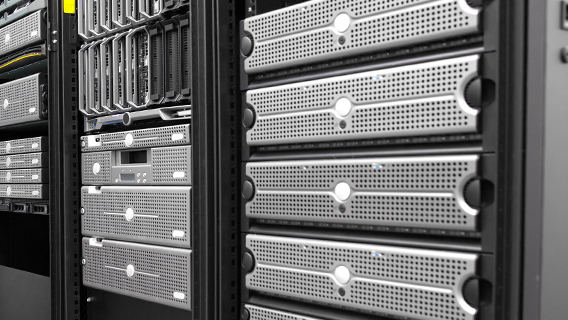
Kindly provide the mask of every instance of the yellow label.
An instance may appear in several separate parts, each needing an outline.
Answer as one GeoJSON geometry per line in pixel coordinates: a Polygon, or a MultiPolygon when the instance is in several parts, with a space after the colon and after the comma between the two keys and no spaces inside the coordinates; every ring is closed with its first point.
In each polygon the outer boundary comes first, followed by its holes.
{"type": "MultiPolygon", "coordinates": [[[[64,13],[75,14],[75,10],[76,4],[75,0],[63,0],[64,13]]],[[[85,0],[81,0],[79,1],[83,1],[85,0]]]]}

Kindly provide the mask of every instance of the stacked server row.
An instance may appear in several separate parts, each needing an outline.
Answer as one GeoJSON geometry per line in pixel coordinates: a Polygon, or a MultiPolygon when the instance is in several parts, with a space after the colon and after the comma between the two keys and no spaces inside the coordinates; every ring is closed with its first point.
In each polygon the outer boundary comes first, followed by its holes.
{"type": "Polygon", "coordinates": [[[84,285],[187,309],[190,309],[190,279],[191,239],[190,235],[191,187],[191,144],[189,125],[172,126],[86,136],[81,138],[82,158],[81,218],[83,238],[84,285]]]}
{"type": "Polygon", "coordinates": [[[242,223],[242,319],[370,319],[374,317],[421,319],[491,319],[485,289],[491,291],[494,264],[491,244],[496,212],[494,204],[496,165],[491,135],[497,122],[494,112],[495,87],[492,79],[492,53],[484,48],[482,9],[466,0],[365,1],[313,0],[278,10],[251,16],[241,23],[241,70],[243,146],[241,219],[242,223]],[[478,243],[477,248],[455,245],[462,241],[478,243]],[[460,44],[471,46],[480,46],[475,50],[461,50],[460,44]]]}
{"type": "Polygon", "coordinates": [[[44,137],[37,137],[33,138],[21,139],[0,142],[0,211],[5,211],[23,213],[48,214],[48,201],[49,197],[48,188],[49,175],[48,166],[49,159],[48,156],[47,139],[44,137]]]}
{"type": "Polygon", "coordinates": [[[47,4],[46,0],[22,1],[2,1],[0,8],[0,73],[4,79],[0,85],[0,128],[11,141],[0,141],[0,210],[9,212],[43,214],[47,214],[49,206],[49,161],[47,133],[44,129],[48,115],[48,91],[45,61],[46,20],[45,16],[47,4]],[[32,62],[36,62],[36,67],[30,68],[32,62]]]}
{"type": "Polygon", "coordinates": [[[142,1],[134,0],[102,1],[84,1],[78,7],[79,33],[85,41],[79,52],[79,109],[84,117],[84,132],[89,134],[81,137],[82,167],[81,207],[83,284],[87,287],[112,292],[177,308],[191,310],[191,267],[192,145],[190,120],[191,116],[191,49],[189,11],[188,1],[142,1]],[[137,127],[128,131],[127,126],[137,127]]]}

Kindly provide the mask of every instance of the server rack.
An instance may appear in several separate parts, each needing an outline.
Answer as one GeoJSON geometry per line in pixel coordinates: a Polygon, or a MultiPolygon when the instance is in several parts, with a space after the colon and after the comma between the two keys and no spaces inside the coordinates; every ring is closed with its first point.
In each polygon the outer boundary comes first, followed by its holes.
{"type": "MultiPolygon", "coordinates": [[[[540,30],[539,21],[554,21],[558,11],[525,27],[529,16],[545,16],[536,1],[529,0],[533,11],[514,1],[416,1],[398,9],[398,13],[439,8],[475,8],[463,11],[470,21],[475,12],[483,17],[463,37],[451,32],[441,37],[430,35],[415,45],[402,41],[368,50],[351,49],[312,58],[273,63],[278,67],[246,66],[246,58],[256,46],[270,43],[239,27],[237,21],[316,1],[190,1],[194,59],[191,88],[192,157],[194,166],[191,182],[200,196],[193,199],[193,265],[192,291],[197,296],[190,318],[196,319],[389,319],[402,316],[436,318],[440,313],[466,319],[536,319],[532,291],[540,289],[534,278],[538,273],[538,244],[525,252],[525,309],[520,308],[523,225],[529,201],[538,208],[539,192],[531,194],[524,177],[543,173],[524,166],[526,129],[535,134],[531,166],[539,167],[540,129],[524,116],[527,101],[541,101],[525,84],[538,79],[539,69],[526,61],[527,53],[542,54],[536,45],[526,47],[526,31],[540,30]],[[468,66],[466,78],[458,78],[456,88],[447,87],[442,94],[398,96],[384,102],[364,100],[355,102],[343,90],[366,74],[384,82],[397,72],[417,73],[419,67],[447,68],[451,62],[478,61],[468,66]],[[323,99],[309,86],[328,86],[337,85],[325,92],[341,95],[335,102],[294,111],[265,109],[257,97],[280,89],[289,105],[298,109],[297,99],[323,99]],[[465,271],[460,276],[432,285],[432,278],[420,276],[411,267],[405,276],[393,272],[414,265],[412,261],[450,258],[465,271]],[[425,184],[412,178],[418,164],[430,174],[445,160],[466,171],[465,183],[425,184]],[[359,287],[383,284],[391,299],[378,306],[356,305],[344,298],[355,278],[359,287]],[[379,262],[392,268],[379,274],[335,263],[338,251],[351,253],[360,265],[379,262]],[[393,311],[399,289],[416,290],[412,305],[393,311]],[[419,308],[433,291],[446,295],[440,308],[423,311],[419,308]],[[320,276],[318,284],[338,294],[314,296],[300,278],[309,283],[320,276]],[[404,164],[403,179],[371,176],[377,169],[399,173],[395,165],[404,164]],[[431,112],[445,110],[428,118],[424,127],[411,127],[417,114],[431,112]],[[380,207],[399,212],[381,215],[378,221],[361,212],[380,207]],[[392,117],[378,127],[364,118],[371,112],[392,117]],[[400,108],[406,108],[404,124],[398,124],[400,108]],[[288,126],[299,119],[306,121],[294,131],[288,126]],[[341,170],[360,175],[346,180],[341,170]],[[291,287],[290,277],[297,277],[294,284],[304,292],[291,287]],[[444,208],[441,217],[434,214],[435,208],[444,208]],[[424,207],[425,213],[414,210],[417,203],[424,207]],[[318,215],[315,208],[332,208],[318,215]],[[276,182],[262,177],[275,174],[276,182]],[[360,188],[366,178],[370,189],[360,188]],[[353,204],[356,196],[367,202],[353,204]],[[376,111],[391,106],[390,113],[376,111]],[[443,127],[431,126],[443,119],[443,127]],[[327,120],[337,126],[325,127],[327,120]],[[270,127],[281,125],[281,132],[270,127]],[[267,131],[272,137],[261,139],[267,131]],[[325,176],[340,180],[326,181],[325,176]],[[396,191],[402,185],[410,188],[396,191]]],[[[79,86],[82,70],[92,70],[79,56],[122,55],[120,48],[127,43],[125,31],[145,25],[144,19],[156,19],[145,7],[139,15],[114,10],[110,15],[85,16],[87,8],[79,6],[76,14],[62,14],[62,4],[53,4],[58,34],[48,34],[50,47],[59,59],[49,62],[63,70],[63,66],[78,67],[79,73],[63,72],[57,82],[62,84],[54,95],[73,113],[55,111],[58,127],[59,146],[63,152],[53,178],[73,187],[74,193],[61,193],[54,203],[69,212],[80,212],[81,184],[98,191],[127,189],[132,181],[118,181],[114,186],[109,178],[124,168],[79,161],[83,153],[117,162],[123,149],[80,152],[80,137],[128,130],[146,129],[156,123],[171,125],[188,122],[189,110],[172,103],[180,96],[163,78],[164,90],[153,95],[159,103],[127,98],[121,90],[104,91],[119,78],[126,82],[128,65],[118,69],[112,79],[105,76],[107,69],[118,65],[111,59],[93,68],[97,81],[79,86]],[[96,82],[99,102],[86,104],[80,100],[92,93],[96,82]],[[100,43],[78,51],[79,35],[89,43],[100,43]],[[77,88],[69,96],[63,88],[77,88]],[[175,120],[181,110],[186,120],[175,120]],[[102,181],[93,171],[104,172],[102,181]]],[[[81,287],[81,219],[78,215],[52,215],[53,277],[63,281],[53,282],[54,318],[113,318],[120,309],[123,318],[151,317],[188,318],[183,308],[171,308],[124,295],[122,290],[104,291],[81,287]]],[[[84,240],[95,249],[124,248],[131,235],[114,240],[84,240]]],[[[335,30],[345,30],[366,17],[348,20],[343,16],[332,23],[335,30]]],[[[172,247],[143,237],[144,249],[172,247]]],[[[99,1],[102,10],[132,1],[99,1]]],[[[155,24],[144,32],[166,30],[165,24],[155,24]]],[[[264,59],[278,59],[280,52],[272,50],[264,59]]],[[[434,266],[433,277],[442,275],[444,267],[434,266]]],[[[337,37],[341,46],[354,39],[337,37]]],[[[86,231],[89,237],[103,237],[96,231],[86,231]]],[[[138,272],[127,264],[123,274],[138,272]]],[[[146,154],[163,147],[145,147],[146,154]]],[[[528,113],[540,121],[541,112],[528,113]]],[[[167,0],[159,11],[176,2],[167,0]]],[[[530,44],[542,40],[533,34],[530,44]]],[[[525,223],[527,234],[536,230],[525,223]]],[[[358,289],[360,296],[373,290],[358,289]]],[[[286,26],[284,18],[273,25],[286,26]]],[[[529,223],[540,223],[538,216],[529,223]]]]}
{"type": "Polygon", "coordinates": [[[522,84],[508,75],[522,69],[524,54],[514,50],[523,47],[524,8],[509,1],[419,1],[388,3],[384,1],[274,1],[241,1],[245,8],[240,25],[241,143],[241,319],[439,319],[519,319],[519,261],[521,245],[518,238],[522,214],[521,184],[510,185],[522,176],[522,147],[524,115],[522,84]],[[445,268],[453,269],[451,281],[445,268]]]}
{"type": "Polygon", "coordinates": [[[151,313],[170,314],[172,319],[191,318],[194,301],[193,215],[195,211],[193,199],[202,193],[193,184],[195,158],[193,154],[194,133],[192,114],[201,110],[194,106],[191,93],[193,26],[190,5],[185,1],[88,1],[77,4],[78,68],[78,110],[83,120],[79,145],[81,153],[79,207],[75,213],[81,217],[80,263],[87,302],[85,316],[90,319],[107,319],[110,312],[117,296],[128,301],[125,307],[133,317],[151,313]],[[141,300],[149,302],[145,308],[137,307],[141,300]]]}
{"type": "Polygon", "coordinates": [[[120,1],[78,2],[70,7],[59,6],[63,34],[56,49],[64,52],[67,58],[59,66],[71,66],[60,80],[65,88],[72,88],[70,96],[59,92],[61,98],[73,113],[64,115],[77,122],[73,127],[73,138],[60,144],[68,162],[60,163],[65,185],[74,191],[67,194],[65,211],[73,214],[60,217],[57,259],[61,262],[54,267],[60,281],[54,295],[55,319],[134,319],[166,316],[170,319],[227,319],[237,317],[237,239],[236,208],[237,172],[235,135],[223,130],[235,117],[237,102],[233,97],[237,84],[238,66],[229,63],[229,56],[237,57],[237,51],[226,52],[229,37],[238,42],[234,4],[223,1],[120,1]],[[221,178],[221,170],[230,170],[234,183],[221,178]],[[227,27],[230,20],[232,32],[222,33],[214,25],[227,27]],[[219,73],[216,60],[228,65],[223,74],[219,73]],[[229,112],[224,106],[229,101],[233,110],[229,112]],[[210,42],[214,35],[220,35],[216,42],[210,42]],[[159,204],[165,206],[160,213],[156,209],[159,204]],[[228,70],[232,79],[225,77],[228,70]]]}
{"type": "Polygon", "coordinates": [[[0,7],[0,33],[2,37],[0,48],[0,93],[2,104],[0,112],[0,281],[4,284],[0,292],[0,317],[8,319],[25,317],[41,319],[49,319],[52,310],[51,289],[55,281],[50,272],[53,261],[49,253],[53,247],[51,241],[55,231],[50,223],[57,212],[57,196],[63,191],[52,183],[58,155],[53,152],[54,125],[57,120],[57,105],[49,90],[59,88],[51,79],[59,74],[51,68],[51,63],[58,58],[48,51],[48,27],[51,16],[48,12],[51,8],[45,0],[29,1],[4,1],[0,7]],[[23,311],[21,307],[31,298],[37,302],[35,307],[23,311]],[[35,240],[26,239],[26,232],[34,235],[35,240]]]}

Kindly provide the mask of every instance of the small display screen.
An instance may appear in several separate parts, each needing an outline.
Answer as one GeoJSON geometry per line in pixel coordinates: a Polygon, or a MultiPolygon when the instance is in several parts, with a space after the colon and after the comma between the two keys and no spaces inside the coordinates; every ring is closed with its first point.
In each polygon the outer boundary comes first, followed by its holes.
{"type": "Polygon", "coordinates": [[[120,177],[121,181],[134,181],[135,179],[135,174],[120,174],[120,177]]]}

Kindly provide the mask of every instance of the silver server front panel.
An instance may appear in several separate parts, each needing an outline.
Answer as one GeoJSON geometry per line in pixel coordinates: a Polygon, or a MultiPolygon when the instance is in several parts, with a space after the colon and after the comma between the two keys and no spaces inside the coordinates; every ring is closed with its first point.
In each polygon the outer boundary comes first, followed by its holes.
{"type": "Polygon", "coordinates": [[[86,286],[113,292],[174,307],[191,310],[191,254],[190,250],[106,240],[99,241],[94,238],[83,238],[83,284],[86,286]]]}
{"type": "Polygon", "coordinates": [[[81,137],[81,144],[82,152],[89,152],[124,149],[147,148],[162,146],[167,146],[186,145],[191,144],[190,131],[190,124],[182,125],[144,129],[137,130],[86,136],[81,137]]]}
{"type": "Polygon", "coordinates": [[[245,40],[251,45],[250,52],[243,52],[247,57],[244,62],[244,70],[250,74],[337,58],[341,58],[375,51],[468,35],[480,32],[481,9],[469,7],[466,0],[434,0],[380,1],[356,0],[352,1],[334,0],[314,0],[249,18],[244,21],[245,40]]]}
{"type": "Polygon", "coordinates": [[[6,141],[0,141],[0,155],[18,154],[35,152],[48,151],[45,147],[47,140],[43,137],[33,137],[35,138],[30,138],[14,140],[6,141]]]}
{"type": "Polygon", "coordinates": [[[379,138],[443,134],[472,133],[477,132],[479,110],[470,107],[466,101],[465,92],[469,83],[478,76],[479,55],[465,57],[360,73],[337,77],[247,91],[246,101],[254,118],[254,123],[246,134],[246,143],[251,146],[379,138]]]}
{"type": "Polygon", "coordinates": [[[42,118],[40,86],[42,74],[37,74],[19,79],[0,85],[0,126],[3,126],[28,122],[41,120],[42,118]]]}
{"type": "Polygon", "coordinates": [[[181,247],[190,247],[191,215],[191,187],[126,187],[116,186],[90,187],[84,186],[81,190],[81,203],[82,231],[83,235],[130,241],[140,242],[181,247]]]}
{"type": "Polygon", "coordinates": [[[47,185],[43,184],[0,184],[0,197],[7,198],[35,199],[46,199],[48,196],[48,190],[47,185]]]}
{"type": "Polygon", "coordinates": [[[261,307],[248,304],[244,306],[247,311],[249,316],[248,320],[323,320],[317,318],[307,317],[287,312],[284,312],[268,308],[261,307]]]}
{"type": "Polygon", "coordinates": [[[46,152],[39,152],[37,153],[32,153],[20,154],[12,155],[0,156],[0,169],[5,169],[28,168],[35,168],[46,167],[48,160],[48,156],[46,152]]]}
{"type": "Polygon", "coordinates": [[[191,146],[179,146],[177,147],[153,148],[130,150],[109,151],[88,153],[82,153],[82,178],[83,184],[90,185],[191,185],[191,146]]]}
{"type": "Polygon", "coordinates": [[[4,170],[0,170],[0,184],[9,184],[7,183],[21,184],[48,183],[48,173],[46,169],[45,171],[39,167],[38,169],[22,169],[4,170]]]}
{"type": "Polygon", "coordinates": [[[42,15],[43,11],[37,11],[10,24],[1,28],[0,29],[0,49],[0,55],[5,55],[20,49],[43,41],[42,36],[44,26],[42,19],[43,19],[42,15]]]}
{"type": "Polygon", "coordinates": [[[470,180],[478,176],[479,156],[475,155],[449,156],[328,160],[264,162],[246,163],[246,174],[254,188],[254,194],[246,205],[245,215],[250,218],[282,220],[307,221],[369,225],[447,229],[453,230],[476,231],[478,210],[469,206],[464,197],[464,190],[470,180]]]}
{"type": "Polygon", "coordinates": [[[361,311],[413,319],[433,319],[474,320],[477,310],[466,303],[462,291],[468,280],[476,276],[477,255],[445,251],[438,251],[386,246],[258,235],[246,235],[246,246],[254,258],[254,267],[246,276],[246,288],[258,292],[325,304],[329,306],[342,307],[361,311]]]}

